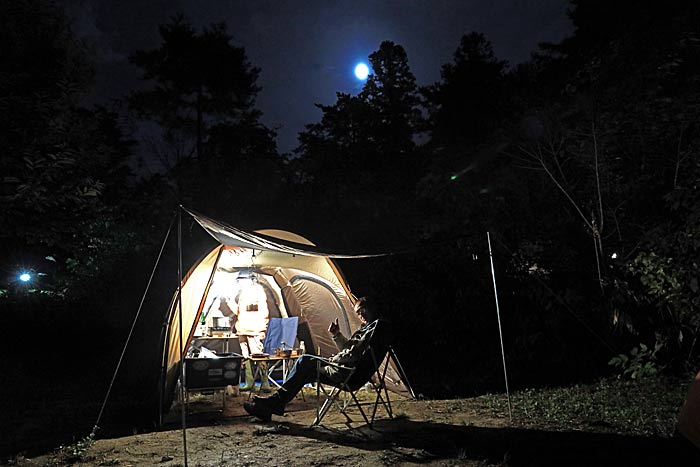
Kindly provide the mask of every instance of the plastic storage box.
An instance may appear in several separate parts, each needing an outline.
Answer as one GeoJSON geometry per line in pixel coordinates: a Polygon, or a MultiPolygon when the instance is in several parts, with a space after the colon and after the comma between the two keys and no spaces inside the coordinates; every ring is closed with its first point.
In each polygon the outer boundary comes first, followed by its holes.
{"type": "Polygon", "coordinates": [[[189,390],[198,389],[207,389],[222,388],[229,385],[236,386],[240,384],[242,356],[220,356],[216,358],[185,358],[185,388],[189,390]]]}

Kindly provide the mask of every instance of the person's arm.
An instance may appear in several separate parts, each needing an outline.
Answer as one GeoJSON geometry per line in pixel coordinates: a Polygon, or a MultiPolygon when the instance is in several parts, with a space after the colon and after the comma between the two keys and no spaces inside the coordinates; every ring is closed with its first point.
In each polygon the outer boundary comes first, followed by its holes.
{"type": "Polygon", "coordinates": [[[330,359],[331,361],[339,364],[352,366],[358,361],[369,344],[375,330],[376,325],[376,321],[371,325],[367,326],[362,332],[356,332],[350,339],[345,342],[341,351],[330,359]]]}
{"type": "Polygon", "coordinates": [[[338,349],[338,350],[342,350],[345,346],[347,344],[348,340],[342,333],[338,332],[337,334],[333,336],[333,339],[335,344],[338,349]]]}
{"type": "Polygon", "coordinates": [[[340,331],[337,317],[329,326],[328,331],[332,336],[334,342],[339,350],[342,350],[346,344],[348,340],[340,331]]]}

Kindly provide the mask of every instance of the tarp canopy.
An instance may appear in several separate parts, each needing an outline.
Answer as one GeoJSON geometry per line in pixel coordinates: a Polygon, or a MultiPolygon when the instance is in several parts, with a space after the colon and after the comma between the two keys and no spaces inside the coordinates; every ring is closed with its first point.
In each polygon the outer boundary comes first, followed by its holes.
{"type": "MultiPolygon", "coordinates": [[[[180,298],[176,291],[170,306],[164,337],[161,385],[163,408],[167,409],[171,404],[176,383],[180,374],[180,338],[185,352],[192,342],[197,326],[213,301],[221,294],[234,294],[248,276],[254,274],[265,290],[269,317],[299,317],[296,345],[303,339],[308,353],[326,356],[336,353],[337,349],[327,330],[330,323],[337,318],[344,335],[349,336],[362,325],[353,310],[356,300],[333,258],[362,258],[377,255],[340,255],[316,252],[314,243],[296,234],[280,230],[264,230],[248,233],[202,215],[187,211],[219,243],[188,271],[181,285],[182,325],[179,310],[180,298]]],[[[389,368],[386,385],[395,392],[410,393],[408,385],[403,382],[395,368],[389,368]]]]}
{"type": "Polygon", "coordinates": [[[370,254],[352,255],[336,253],[329,253],[318,251],[314,248],[314,244],[299,235],[280,230],[262,230],[251,233],[246,232],[198,213],[185,209],[204,230],[220,243],[224,245],[264,251],[272,251],[302,256],[313,256],[340,259],[352,259],[382,256],[385,254],[370,254]],[[299,244],[294,246],[274,240],[282,240],[299,244]],[[301,244],[308,248],[300,248],[301,244]]]}

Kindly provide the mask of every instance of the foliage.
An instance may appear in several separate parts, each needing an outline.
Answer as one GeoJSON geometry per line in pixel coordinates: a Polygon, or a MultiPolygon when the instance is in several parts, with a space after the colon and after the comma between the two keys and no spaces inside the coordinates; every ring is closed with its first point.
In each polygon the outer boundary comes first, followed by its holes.
{"type": "MultiPolygon", "coordinates": [[[[441,82],[420,89],[421,100],[415,101],[410,79],[388,79],[388,70],[408,70],[399,46],[384,43],[373,57],[374,74],[358,96],[339,94],[335,106],[321,106],[323,119],[306,127],[297,150],[298,186],[310,199],[321,199],[334,219],[362,217],[380,232],[394,234],[393,239],[424,240],[427,254],[414,265],[407,261],[388,262],[382,278],[400,270],[408,288],[422,292],[403,306],[413,310],[434,309],[441,294],[476,297],[472,303],[486,303],[487,289],[471,290],[478,276],[455,265],[470,257],[458,248],[466,243],[473,258],[483,253],[483,232],[491,231],[503,305],[509,312],[504,328],[512,358],[519,363],[538,361],[537,371],[520,374],[529,381],[559,377],[563,380],[604,372],[610,358],[637,344],[637,351],[619,364],[636,377],[655,371],[684,371],[697,363],[698,309],[697,245],[698,207],[698,100],[697,25],[688,20],[699,8],[687,1],[661,11],[649,2],[623,2],[612,9],[603,2],[572,2],[573,36],[557,44],[545,44],[530,62],[511,68],[496,57],[485,35],[475,32],[464,35],[450,63],[442,67],[441,82]],[[396,170],[399,164],[387,135],[412,134],[416,167],[387,178],[382,163],[396,170]],[[657,332],[664,346],[643,349],[638,343],[652,341],[657,332]],[[403,122],[404,134],[382,125],[392,119],[403,122]],[[463,281],[433,281],[432,277],[448,277],[458,271],[463,281]],[[433,245],[443,241],[454,255],[454,261],[433,245]],[[412,120],[412,108],[430,117],[427,122],[412,120]],[[408,83],[389,95],[385,83],[408,83]],[[408,105],[389,105],[388,95],[408,105]],[[400,196],[387,196],[377,185],[400,196]]],[[[446,319],[461,336],[477,322],[464,321],[458,298],[442,305],[446,319]]],[[[351,225],[340,230],[351,239],[366,238],[351,225]]],[[[402,285],[386,285],[388,295],[398,298],[402,285]]],[[[481,348],[486,338],[480,335],[471,344],[481,348]]],[[[445,346],[462,347],[452,339],[446,339],[445,346]]]]}
{"type": "MultiPolygon", "coordinates": [[[[129,95],[130,110],[156,131],[146,151],[163,164],[157,173],[134,182],[128,168],[133,145],[113,110],[79,106],[93,74],[85,45],[75,39],[61,10],[44,0],[23,0],[0,5],[1,65],[0,132],[0,215],[3,271],[26,267],[44,275],[28,289],[8,278],[0,282],[0,300],[17,305],[26,298],[34,310],[56,310],[60,298],[78,300],[86,310],[95,296],[138,279],[119,274],[121,266],[148,260],[178,202],[244,227],[289,226],[322,245],[407,253],[346,268],[355,290],[385,298],[406,343],[425,339],[426,323],[434,323],[432,343],[470,357],[465,374],[443,378],[431,387],[448,394],[478,392],[499,384],[500,349],[496,341],[489,254],[493,256],[502,312],[506,352],[518,380],[529,384],[577,380],[609,371],[606,361],[634,380],[662,371],[681,373],[697,366],[699,361],[700,258],[700,34],[697,2],[683,1],[661,8],[648,1],[571,1],[572,36],[557,44],[544,44],[529,62],[512,67],[496,56],[487,37],[475,31],[464,35],[437,83],[419,89],[403,46],[385,40],[370,57],[372,73],[358,94],[338,93],[334,104],[318,105],[322,118],[305,126],[293,159],[282,159],[274,145],[275,132],[261,124],[255,105],[258,72],[221,23],[198,31],[181,15],[160,27],[161,45],[151,50],[134,51],[130,60],[142,70],[143,86],[129,95]],[[494,251],[487,251],[485,232],[490,233],[494,251]]],[[[419,375],[437,369],[429,353],[408,352],[419,375]]],[[[132,293],[108,304],[118,308],[132,293]]]]}
{"type": "Polygon", "coordinates": [[[198,33],[183,15],[177,15],[168,23],[160,26],[161,45],[157,49],[135,51],[129,59],[140,68],[147,87],[133,92],[129,97],[130,109],[142,120],[154,123],[158,129],[148,144],[162,166],[161,170],[174,186],[177,202],[212,215],[226,215],[234,205],[240,220],[264,214],[277,198],[284,179],[282,172],[283,161],[277,152],[274,141],[275,133],[259,122],[260,113],[254,106],[259,87],[255,84],[260,70],[249,63],[244,48],[234,45],[225,23],[212,24],[198,33]],[[242,206],[237,201],[243,198],[249,201],[242,206]]]}
{"type": "Polygon", "coordinates": [[[91,79],[91,68],[86,47],[74,37],[63,12],[48,1],[25,0],[2,6],[2,48],[9,52],[2,55],[2,69],[8,72],[0,74],[0,85],[6,92],[0,103],[0,122],[4,129],[0,137],[3,155],[0,159],[0,201],[4,205],[0,214],[3,272],[8,275],[0,279],[3,289],[46,297],[75,298],[101,289],[127,246],[116,239],[128,226],[119,222],[125,219],[123,212],[127,211],[130,141],[124,136],[115,113],[104,108],[84,109],[78,104],[91,79]],[[16,283],[16,272],[20,270],[31,270],[39,280],[26,287],[16,283]],[[84,287],[85,277],[90,277],[93,288],[84,287]]]}
{"type": "Polygon", "coordinates": [[[214,24],[197,34],[189,22],[181,15],[177,15],[170,23],[159,26],[163,45],[157,49],[135,52],[129,60],[143,70],[142,79],[153,82],[153,88],[134,92],[130,98],[132,108],[142,117],[156,120],[168,133],[175,132],[193,138],[195,143],[196,157],[203,159],[208,130],[212,124],[237,122],[256,115],[252,108],[255,96],[259,89],[255,84],[259,71],[248,63],[244,49],[230,44],[232,39],[224,23],[214,24]]]}
{"type": "Polygon", "coordinates": [[[300,134],[300,145],[296,151],[304,160],[307,177],[321,183],[328,173],[335,180],[334,174],[352,169],[353,173],[348,174],[353,182],[361,182],[368,187],[388,184],[394,188],[401,180],[395,175],[416,167],[405,167],[416,161],[414,138],[422,128],[419,100],[415,78],[410,70],[406,53],[402,47],[386,40],[369,58],[373,70],[362,90],[356,97],[338,92],[336,104],[331,106],[317,105],[323,113],[321,122],[307,125],[306,131],[300,134]]]}
{"type": "Polygon", "coordinates": [[[609,361],[609,365],[616,367],[620,371],[622,376],[632,379],[640,379],[658,374],[662,368],[657,361],[657,353],[664,347],[665,342],[661,336],[657,334],[657,339],[653,349],[648,348],[644,343],[640,343],[638,347],[634,347],[630,350],[629,355],[624,354],[620,354],[614,357],[609,361]]]}
{"type": "Polygon", "coordinates": [[[595,268],[580,269],[579,278],[596,277],[600,285],[598,314],[610,321],[595,323],[599,332],[605,335],[608,326],[620,349],[635,342],[652,340],[657,332],[667,344],[655,353],[656,367],[684,371],[697,364],[697,270],[696,261],[697,201],[689,187],[697,185],[697,130],[688,131],[697,115],[697,94],[694,89],[699,69],[687,52],[699,31],[687,18],[696,14],[699,8],[684,1],[662,11],[645,1],[629,18],[629,4],[617,6],[612,10],[600,2],[576,2],[571,14],[577,29],[575,35],[550,49],[559,53],[540,63],[543,78],[550,79],[556,69],[561,94],[545,101],[525,101],[536,123],[521,137],[515,158],[527,168],[541,172],[552,194],[560,199],[559,212],[566,214],[549,225],[559,244],[566,242],[595,268]],[[626,15],[623,31],[612,18],[626,15]],[[570,236],[574,228],[589,236],[570,236]]]}
{"type": "Polygon", "coordinates": [[[413,136],[420,130],[422,123],[415,77],[409,68],[407,55],[403,47],[389,41],[383,41],[378,50],[369,55],[372,71],[358,98],[367,105],[373,118],[372,142],[376,147],[375,152],[381,156],[380,160],[375,162],[379,171],[388,169],[393,171],[400,168],[400,164],[410,163],[414,145],[413,136]]]}
{"type": "MultiPolygon", "coordinates": [[[[676,431],[678,411],[686,396],[689,379],[670,379],[666,377],[656,376],[633,381],[612,378],[602,379],[592,384],[581,384],[568,387],[545,389],[528,389],[511,393],[511,402],[514,422],[522,426],[531,427],[559,427],[566,430],[581,429],[649,436],[673,437],[676,431]]],[[[501,394],[478,397],[475,401],[489,408],[493,413],[503,417],[508,417],[508,409],[506,397],[501,394]]]]}
{"type": "Polygon", "coordinates": [[[65,456],[65,461],[71,463],[83,461],[90,448],[95,442],[93,436],[88,436],[73,444],[65,447],[60,447],[59,450],[61,450],[65,456]]]}
{"type": "MultiPolygon", "coordinates": [[[[299,137],[300,146],[295,150],[298,157],[290,167],[296,171],[297,187],[304,203],[312,207],[342,234],[369,245],[375,242],[369,230],[356,224],[352,219],[363,217],[373,224],[375,229],[402,238],[410,231],[411,225],[420,220],[412,208],[413,190],[424,161],[415,141],[423,129],[420,102],[415,77],[409,68],[407,55],[402,46],[385,40],[369,57],[372,71],[362,90],[355,96],[338,92],[336,103],[332,105],[318,105],[323,115],[319,122],[307,125],[299,137]]],[[[313,223],[318,221],[311,217],[308,222],[313,223]]]]}
{"type": "Polygon", "coordinates": [[[442,66],[442,82],[420,89],[427,101],[430,114],[431,144],[436,145],[446,145],[456,150],[482,141],[497,130],[504,117],[504,113],[508,107],[505,93],[506,89],[506,62],[496,59],[491,44],[482,33],[473,32],[463,36],[454,56],[453,62],[442,66]]]}

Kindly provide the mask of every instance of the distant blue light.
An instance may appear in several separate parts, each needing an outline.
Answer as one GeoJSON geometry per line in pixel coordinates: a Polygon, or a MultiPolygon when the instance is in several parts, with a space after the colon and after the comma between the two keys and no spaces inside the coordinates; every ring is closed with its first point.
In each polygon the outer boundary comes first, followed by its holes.
{"type": "Polygon", "coordinates": [[[31,275],[27,273],[22,273],[19,277],[20,281],[24,282],[28,282],[31,278],[31,275]]]}
{"type": "Polygon", "coordinates": [[[366,80],[369,74],[369,68],[365,63],[359,62],[355,67],[354,72],[357,79],[362,81],[366,80]]]}

